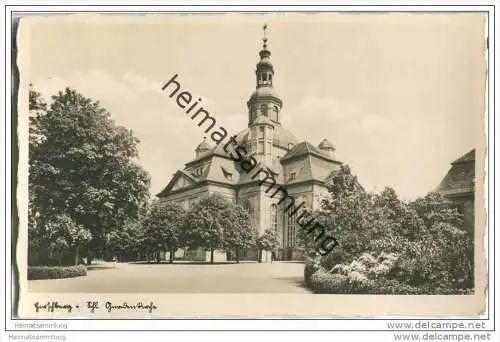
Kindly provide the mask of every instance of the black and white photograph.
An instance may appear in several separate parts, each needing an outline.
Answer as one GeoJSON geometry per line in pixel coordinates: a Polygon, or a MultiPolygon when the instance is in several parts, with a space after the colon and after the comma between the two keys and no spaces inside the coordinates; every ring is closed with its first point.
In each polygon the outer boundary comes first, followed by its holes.
{"type": "Polygon", "coordinates": [[[484,310],[487,279],[485,260],[485,163],[487,152],[485,113],[487,74],[486,14],[482,13],[364,13],[308,13],[100,14],[39,15],[20,18],[17,24],[16,61],[19,72],[19,163],[17,253],[20,298],[19,314],[31,317],[164,317],[200,315],[258,317],[268,315],[353,315],[357,313],[440,314],[475,315],[484,310]],[[198,297],[214,296],[210,307],[198,297]],[[181,298],[195,308],[180,306],[181,298]]]}

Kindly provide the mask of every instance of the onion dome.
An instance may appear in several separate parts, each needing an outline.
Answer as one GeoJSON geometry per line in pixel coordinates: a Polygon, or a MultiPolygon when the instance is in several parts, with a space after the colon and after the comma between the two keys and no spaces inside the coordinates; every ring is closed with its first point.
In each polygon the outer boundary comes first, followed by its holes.
{"type": "Polygon", "coordinates": [[[334,145],[328,140],[327,139],[323,139],[318,146],[319,150],[324,153],[330,156],[331,157],[333,157],[333,152],[334,154],[335,149],[334,145]]]}

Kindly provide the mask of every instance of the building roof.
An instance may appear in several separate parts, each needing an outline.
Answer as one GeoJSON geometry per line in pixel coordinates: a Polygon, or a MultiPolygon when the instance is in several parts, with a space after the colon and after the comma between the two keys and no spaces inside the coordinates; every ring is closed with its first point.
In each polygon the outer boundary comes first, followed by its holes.
{"type": "Polygon", "coordinates": [[[333,144],[328,140],[327,139],[323,139],[318,146],[319,149],[327,149],[334,150],[335,148],[333,144]]]}
{"type": "Polygon", "coordinates": [[[207,141],[206,137],[204,137],[202,142],[197,146],[196,151],[202,152],[204,151],[208,151],[213,148],[207,141]]]}
{"type": "Polygon", "coordinates": [[[251,95],[251,99],[254,98],[269,97],[273,97],[279,99],[279,95],[278,94],[274,88],[269,86],[264,86],[256,89],[251,95]]]}
{"type": "Polygon", "coordinates": [[[281,158],[281,162],[305,155],[312,155],[332,161],[336,161],[334,159],[321,151],[310,143],[305,141],[296,145],[286,154],[281,158]]]}
{"type": "Polygon", "coordinates": [[[473,149],[467,153],[454,161],[454,162],[450,163],[453,165],[461,163],[475,162],[475,149],[473,149]]]}
{"type": "Polygon", "coordinates": [[[451,163],[452,166],[435,191],[443,193],[444,195],[453,196],[466,195],[474,193],[475,175],[475,148],[451,163]]]}

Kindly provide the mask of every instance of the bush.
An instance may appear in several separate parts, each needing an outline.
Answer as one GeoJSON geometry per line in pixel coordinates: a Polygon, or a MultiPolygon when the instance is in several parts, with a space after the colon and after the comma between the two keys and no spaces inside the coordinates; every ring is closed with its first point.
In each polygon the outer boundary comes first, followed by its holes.
{"type": "Polygon", "coordinates": [[[374,281],[369,291],[370,294],[393,295],[412,295],[431,294],[426,289],[412,286],[402,283],[396,280],[390,279],[391,280],[383,279],[378,279],[380,280],[374,281]]]}
{"type": "Polygon", "coordinates": [[[369,294],[392,295],[467,295],[474,294],[474,289],[443,288],[423,287],[419,287],[408,285],[393,279],[384,279],[368,280],[362,277],[356,277],[354,271],[347,275],[336,273],[329,273],[321,269],[311,275],[308,285],[314,293],[325,294],[369,294]]]}
{"type": "Polygon", "coordinates": [[[474,288],[460,289],[462,288],[445,288],[441,287],[439,288],[435,288],[433,292],[433,294],[440,295],[474,295],[474,288]]]}
{"type": "Polygon", "coordinates": [[[319,270],[319,266],[312,260],[307,260],[305,264],[304,271],[304,280],[306,285],[309,286],[310,286],[311,277],[315,272],[319,270]]]}
{"type": "Polygon", "coordinates": [[[83,276],[87,275],[87,268],[81,264],[77,266],[61,267],[52,267],[44,266],[28,267],[28,280],[47,279],[52,279],[69,278],[83,276]]]}
{"type": "Polygon", "coordinates": [[[319,270],[313,274],[310,279],[310,287],[314,293],[325,294],[332,294],[336,293],[340,294],[343,293],[347,293],[345,284],[346,284],[347,277],[339,274],[330,274],[322,270],[319,270]]]}

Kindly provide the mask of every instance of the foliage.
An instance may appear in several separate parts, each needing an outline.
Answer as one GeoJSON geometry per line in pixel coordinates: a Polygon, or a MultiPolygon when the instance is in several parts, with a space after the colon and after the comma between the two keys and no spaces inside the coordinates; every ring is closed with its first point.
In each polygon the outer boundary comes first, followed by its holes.
{"type": "MultiPolygon", "coordinates": [[[[30,226],[28,231],[31,251],[40,250],[44,256],[38,256],[38,261],[50,263],[55,260],[61,266],[64,258],[71,254],[74,256],[74,263],[78,265],[79,259],[78,250],[80,246],[91,240],[91,233],[80,225],[76,225],[74,221],[67,215],[58,215],[54,217],[46,220],[40,220],[34,225],[30,226]]],[[[69,260],[66,257],[66,262],[69,260]]]]}
{"type": "Polygon", "coordinates": [[[363,289],[377,293],[382,293],[384,284],[393,286],[386,289],[387,293],[438,293],[436,291],[456,293],[473,287],[473,243],[471,237],[461,228],[462,217],[452,204],[438,193],[430,193],[424,197],[408,203],[399,199],[394,189],[386,188],[380,194],[367,193],[358,185],[356,177],[352,175],[348,167],[342,167],[327,184],[330,196],[322,202],[321,210],[315,213],[317,220],[323,224],[328,232],[338,240],[340,245],[329,254],[320,258],[320,265],[331,274],[332,280],[324,274],[310,277],[311,287],[313,278],[322,283],[317,291],[335,291],[329,293],[357,293],[363,289]]]}
{"type": "Polygon", "coordinates": [[[311,276],[316,272],[321,269],[320,265],[318,263],[311,259],[310,259],[306,261],[304,269],[304,280],[306,285],[311,286],[311,276]]]}
{"type": "Polygon", "coordinates": [[[279,246],[279,238],[277,234],[274,230],[267,229],[257,240],[257,246],[259,250],[272,251],[276,250],[279,246]]]}
{"type": "Polygon", "coordinates": [[[174,251],[183,244],[183,226],[186,213],[182,206],[174,202],[161,201],[155,200],[152,204],[150,209],[143,221],[143,226],[145,238],[145,243],[153,250],[166,250],[170,251],[170,262],[173,262],[174,251]]]}
{"type": "Polygon", "coordinates": [[[213,253],[215,249],[221,249],[225,247],[225,237],[227,232],[229,232],[233,223],[231,220],[234,217],[232,204],[220,194],[214,194],[203,198],[199,201],[190,209],[186,215],[186,224],[184,240],[187,246],[195,248],[202,247],[211,250],[211,263],[213,263],[213,253]]]}
{"type": "MultiPolygon", "coordinates": [[[[279,238],[277,234],[274,230],[266,229],[264,234],[258,237],[256,241],[256,245],[258,249],[258,261],[262,263],[263,251],[266,251],[274,253],[279,246],[279,238]]],[[[271,262],[273,256],[271,254],[271,262]]]]}
{"type": "Polygon", "coordinates": [[[430,286],[422,286],[418,287],[407,284],[394,279],[388,279],[382,278],[374,280],[365,279],[361,279],[337,273],[330,273],[320,269],[311,275],[308,285],[314,293],[327,294],[374,294],[397,295],[449,295],[470,294],[474,293],[473,289],[445,288],[438,288],[430,286]]]}
{"type": "Polygon", "coordinates": [[[239,205],[234,205],[230,213],[230,221],[231,223],[227,228],[224,241],[225,246],[227,250],[234,249],[236,252],[236,261],[239,262],[239,251],[248,248],[254,247],[256,242],[257,234],[256,230],[252,227],[248,211],[239,205]]]}
{"type": "MultiPolygon", "coordinates": [[[[53,96],[51,106],[47,109],[34,89],[30,89],[30,129],[29,164],[30,212],[45,217],[66,214],[92,233],[92,243],[84,247],[87,257],[100,252],[107,234],[114,230],[120,230],[128,219],[137,218],[139,212],[148,197],[149,177],[146,172],[133,162],[137,155],[137,140],[129,130],[115,124],[110,118],[110,114],[96,102],[84,97],[75,90],[67,88],[53,96]]],[[[56,249],[64,248],[64,243],[58,241],[56,249]]]]}
{"type": "Polygon", "coordinates": [[[35,266],[28,267],[28,280],[47,279],[51,279],[70,278],[75,277],[86,276],[87,272],[87,268],[81,264],[77,266],[61,267],[35,266]]]}
{"type": "Polygon", "coordinates": [[[344,275],[351,278],[370,280],[378,279],[386,277],[393,271],[398,260],[399,256],[395,254],[389,254],[382,252],[377,256],[367,253],[363,253],[361,256],[354,260],[349,264],[336,264],[330,271],[331,273],[344,275]]]}
{"type": "Polygon", "coordinates": [[[143,251],[143,246],[144,234],[141,226],[139,222],[135,220],[131,220],[124,224],[123,230],[112,231],[107,237],[105,246],[109,257],[116,256],[122,261],[129,260],[137,260],[140,252],[143,251]]]}

